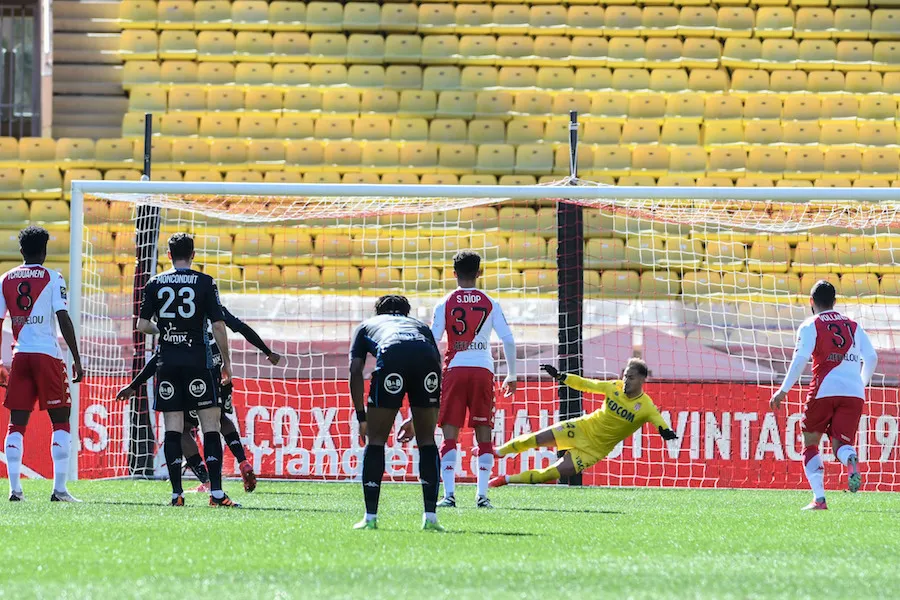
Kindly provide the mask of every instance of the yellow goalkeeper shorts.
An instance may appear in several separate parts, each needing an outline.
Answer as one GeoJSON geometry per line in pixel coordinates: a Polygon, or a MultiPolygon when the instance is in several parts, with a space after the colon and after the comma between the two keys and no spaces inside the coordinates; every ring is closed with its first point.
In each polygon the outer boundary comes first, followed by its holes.
{"type": "Polygon", "coordinates": [[[598,449],[588,433],[590,426],[586,421],[588,416],[564,421],[553,427],[552,431],[555,439],[557,448],[561,450],[567,450],[571,456],[575,467],[578,473],[592,466],[606,456],[609,452],[603,452],[598,449]]]}

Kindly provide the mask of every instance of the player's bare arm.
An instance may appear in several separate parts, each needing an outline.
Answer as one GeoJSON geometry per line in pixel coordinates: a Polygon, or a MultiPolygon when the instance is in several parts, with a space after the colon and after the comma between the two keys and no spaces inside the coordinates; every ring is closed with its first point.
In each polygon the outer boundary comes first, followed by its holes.
{"type": "Polygon", "coordinates": [[[359,433],[361,442],[365,444],[367,429],[366,415],[364,397],[365,388],[364,379],[365,358],[352,358],[350,365],[350,372],[349,381],[351,397],[359,426],[359,433]]]}
{"type": "Polygon", "coordinates": [[[149,320],[144,318],[139,318],[136,326],[137,330],[145,334],[150,335],[159,335],[160,332],[156,324],[149,320]]]}
{"type": "Polygon", "coordinates": [[[82,381],[84,374],[73,323],[67,311],[61,310],[56,313],[60,331],[68,347],[73,359],[73,375],[72,382],[75,383],[82,381]]]}
{"type": "Polygon", "coordinates": [[[212,323],[213,335],[222,357],[222,384],[224,385],[231,381],[232,371],[232,366],[228,343],[226,326],[224,321],[217,321],[212,323]]]}

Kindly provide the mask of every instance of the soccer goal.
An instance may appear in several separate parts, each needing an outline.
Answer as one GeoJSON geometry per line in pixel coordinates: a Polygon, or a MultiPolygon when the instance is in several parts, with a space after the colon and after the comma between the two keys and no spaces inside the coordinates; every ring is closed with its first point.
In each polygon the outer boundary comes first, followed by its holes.
{"type": "MultiPolygon", "coordinates": [[[[196,236],[197,266],[217,279],[225,306],[252,325],[286,361],[275,367],[239,336],[229,337],[236,371],[234,415],[258,474],[267,477],[347,481],[359,473],[361,450],[348,392],[348,349],[352,332],[382,293],[402,293],[409,296],[415,316],[429,323],[434,302],[454,287],[451,258],[458,249],[475,248],[484,258],[481,288],[499,298],[516,336],[520,390],[512,399],[497,397],[495,442],[601,406],[599,399],[569,394],[540,374],[539,364],[550,363],[597,378],[616,378],[628,357],[644,357],[653,372],[649,392],[680,438],[667,443],[645,428],[584,475],[584,484],[713,487],[804,487],[799,434],[801,392],[792,392],[787,412],[771,413],[766,402],[789,364],[795,329],[809,313],[807,294],[814,280],[831,279],[839,289],[839,309],[865,325],[881,355],[857,442],[868,489],[900,490],[900,408],[897,387],[900,376],[900,279],[899,190],[878,189],[611,187],[586,184],[547,186],[450,186],[109,182],[73,182],[70,274],[73,318],[78,329],[87,375],[77,394],[80,448],[77,473],[84,478],[148,475],[156,468],[161,419],[144,393],[132,402],[115,401],[115,393],[143,363],[150,342],[132,333],[142,282],[166,266],[165,243],[171,233],[185,230],[196,236]]],[[[416,478],[416,447],[391,442],[387,454],[387,474],[396,481],[416,478]]],[[[551,462],[554,453],[534,451],[496,463],[499,474],[551,462]]],[[[472,475],[472,442],[460,440],[462,475],[472,475]]],[[[497,380],[506,372],[497,343],[497,380]]],[[[827,466],[827,476],[834,485],[841,468],[827,466]]]]}

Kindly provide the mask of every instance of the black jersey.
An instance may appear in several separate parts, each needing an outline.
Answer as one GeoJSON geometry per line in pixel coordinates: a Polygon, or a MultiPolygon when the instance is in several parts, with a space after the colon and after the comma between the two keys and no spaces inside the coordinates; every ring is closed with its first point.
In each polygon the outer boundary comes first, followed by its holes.
{"type": "MultiPolygon", "coordinates": [[[[238,333],[243,333],[247,325],[233,314],[225,307],[220,305],[224,321],[227,327],[232,331],[238,333]]],[[[213,368],[218,368],[222,366],[222,360],[221,353],[214,338],[210,332],[208,340],[212,364],[213,368]]]]}
{"type": "Polygon", "coordinates": [[[146,286],[140,314],[141,318],[149,320],[155,317],[160,331],[159,350],[159,361],[161,365],[179,365],[189,367],[212,368],[212,359],[208,342],[207,321],[217,322],[224,319],[214,278],[186,267],[167,271],[151,278],[146,286]]]}
{"type": "Polygon", "coordinates": [[[422,322],[412,317],[397,315],[380,315],[368,319],[359,325],[354,335],[350,353],[351,358],[365,358],[369,354],[375,356],[379,365],[384,354],[392,348],[402,344],[412,342],[429,345],[437,352],[437,346],[429,327],[422,322]]]}

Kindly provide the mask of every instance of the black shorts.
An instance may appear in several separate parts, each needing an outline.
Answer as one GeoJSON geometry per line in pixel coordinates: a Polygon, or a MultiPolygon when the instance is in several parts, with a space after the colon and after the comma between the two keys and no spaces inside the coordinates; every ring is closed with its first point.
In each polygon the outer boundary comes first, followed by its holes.
{"type": "Polygon", "coordinates": [[[400,409],[404,396],[408,396],[409,406],[421,408],[439,408],[441,376],[440,356],[431,345],[420,342],[405,342],[390,348],[379,357],[378,365],[372,375],[369,392],[368,406],[373,407],[400,409]]]}
{"type": "Polygon", "coordinates": [[[154,410],[161,412],[169,412],[199,410],[219,406],[219,401],[210,369],[181,366],[160,366],[157,371],[155,379],[154,410]]]}
{"type": "MultiPolygon", "coordinates": [[[[218,402],[222,409],[223,414],[233,414],[233,404],[232,400],[233,392],[233,385],[230,381],[227,385],[221,385],[221,367],[216,367],[211,370],[213,380],[216,386],[218,402]]],[[[199,419],[195,410],[190,410],[185,412],[185,421],[193,428],[199,428],[199,419]]]]}

